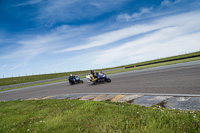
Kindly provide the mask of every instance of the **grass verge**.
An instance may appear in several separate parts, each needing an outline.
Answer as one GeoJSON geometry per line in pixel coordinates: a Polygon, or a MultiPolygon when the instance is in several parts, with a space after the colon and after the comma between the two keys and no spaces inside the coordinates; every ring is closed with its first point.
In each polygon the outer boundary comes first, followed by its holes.
{"type": "Polygon", "coordinates": [[[100,102],[89,101],[71,100],[54,100],[24,101],[16,101],[0,102],[0,132],[18,133],[29,132],[60,132],[64,133],[73,132],[96,132],[94,133],[103,132],[140,132],[144,133],[167,132],[173,133],[182,132],[200,132],[200,111],[187,111],[169,110],[164,108],[154,107],[143,107],[138,105],[134,105],[126,103],[100,102]]]}
{"type": "Polygon", "coordinates": [[[193,61],[200,60],[200,57],[196,57],[194,58],[186,59],[175,61],[166,62],[162,63],[155,64],[142,66],[133,68],[123,69],[114,71],[106,72],[106,74],[118,73],[122,72],[131,71],[143,69],[156,67],[161,66],[169,65],[181,63],[193,61]]]}
{"type": "Polygon", "coordinates": [[[30,82],[42,80],[51,79],[56,78],[65,77],[72,73],[74,75],[89,73],[89,69],[88,71],[84,71],[70,72],[63,73],[49,74],[40,75],[26,76],[18,77],[8,78],[4,78],[0,79],[0,86],[4,86],[8,85],[17,84],[30,82]]]}
{"type": "Polygon", "coordinates": [[[159,62],[159,63],[164,62],[169,62],[170,59],[170,61],[175,60],[181,60],[185,58],[189,58],[187,59],[192,58],[194,58],[196,56],[200,56],[200,50],[199,52],[195,52],[187,54],[180,55],[164,58],[162,58],[154,60],[147,61],[133,64],[127,65],[124,67],[135,66],[133,65],[139,66],[147,64],[155,64],[159,62]]]}
{"type": "Polygon", "coordinates": [[[4,89],[0,89],[0,93],[2,91],[12,90],[22,88],[35,86],[42,85],[55,83],[60,82],[67,81],[67,79],[61,79],[63,80],[58,80],[46,82],[36,84],[28,85],[21,86],[10,88],[4,89]]]}

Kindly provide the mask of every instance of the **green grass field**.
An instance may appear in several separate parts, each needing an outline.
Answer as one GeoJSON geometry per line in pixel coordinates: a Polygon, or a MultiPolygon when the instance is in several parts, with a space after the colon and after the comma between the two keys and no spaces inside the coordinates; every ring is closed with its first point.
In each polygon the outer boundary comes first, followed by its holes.
{"type": "MultiPolygon", "coordinates": [[[[0,79],[0,86],[2,86],[16,84],[29,82],[42,80],[56,78],[62,77],[69,76],[70,72],[71,73],[74,75],[89,73],[90,71],[88,70],[86,71],[69,72],[63,73],[47,74],[41,75],[25,76],[21,77],[5,78],[0,79]]],[[[196,57],[194,58],[186,59],[161,63],[149,65],[138,67],[135,69],[130,68],[130,69],[121,70],[117,71],[107,72],[107,74],[120,72],[122,71],[126,71],[142,69],[147,68],[159,66],[164,65],[179,63],[184,62],[192,61],[196,60],[200,60],[200,57],[196,57]]],[[[149,63],[155,63],[153,62],[163,61],[171,59],[175,59],[183,57],[187,57],[195,55],[200,55],[200,52],[194,52],[196,53],[192,53],[183,55],[176,56],[165,58],[149,61],[133,64],[111,68],[102,69],[100,70],[105,70],[118,68],[132,66],[136,65],[141,65],[149,63]]],[[[98,71],[101,69],[97,70],[98,71]]]]}
{"type": "Polygon", "coordinates": [[[38,101],[16,101],[0,102],[0,133],[16,133],[33,132],[37,133],[48,132],[48,133],[55,132],[65,133],[74,132],[72,133],[81,132],[90,133],[115,132],[120,132],[127,133],[131,132],[140,133],[157,133],[155,132],[164,133],[164,132],[171,133],[185,133],[200,132],[200,111],[189,111],[169,110],[158,106],[150,107],[143,107],[138,105],[134,105],[126,103],[100,102],[89,101],[71,100],[40,100],[38,101]]]}

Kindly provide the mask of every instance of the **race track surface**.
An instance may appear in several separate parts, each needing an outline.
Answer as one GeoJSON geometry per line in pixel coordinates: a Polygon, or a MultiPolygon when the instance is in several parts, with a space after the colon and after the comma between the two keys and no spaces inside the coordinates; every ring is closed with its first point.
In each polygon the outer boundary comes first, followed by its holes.
{"type": "Polygon", "coordinates": [[[91,85],[91,83],[84,82],[83,84],[71,85],[67,82],[63,82],[51,84],[25,88],[14,90],[0,92],[0,100],[11,100],[21,98],[27,98],[44,96],[51,95],[67,94],[76,93],[144,93],[167,94],[195,94],[200,95],[200,61],[195,61],[191,62],[178,64],[159,67],[140,70],[109,75],[112,81],[111,83],[100,84],[96,85],[91,85]]]}

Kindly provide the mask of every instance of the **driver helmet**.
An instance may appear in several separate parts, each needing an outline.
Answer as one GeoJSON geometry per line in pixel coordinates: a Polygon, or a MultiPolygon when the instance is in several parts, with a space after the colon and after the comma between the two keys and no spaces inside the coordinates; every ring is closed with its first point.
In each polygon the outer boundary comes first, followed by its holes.
{"type": "Polygon", "coordinates": [[[69,75],[72,76],[72,74],[69,75]]]}
{"type": "Polygon", "coordinates": [[[94,70],[91,70],[91,74],[95,73],[94,72],[94,70]]]}

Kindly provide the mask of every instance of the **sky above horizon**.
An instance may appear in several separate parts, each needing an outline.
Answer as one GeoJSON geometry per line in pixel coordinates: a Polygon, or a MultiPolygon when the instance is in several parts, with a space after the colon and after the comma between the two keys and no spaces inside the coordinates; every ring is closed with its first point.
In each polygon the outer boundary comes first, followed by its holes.
{"type": "Polygon", "coordinates": [[[101,68],[113,67],[128,64],[155,59],[193,52],[200,51],[200,0],[119,0],[115,1],[111,0],[72,0],[74,1],[65,0],[0,0],[0,78],[22,76],[35,74],[39,74],[86,70],[101,68]]]}

